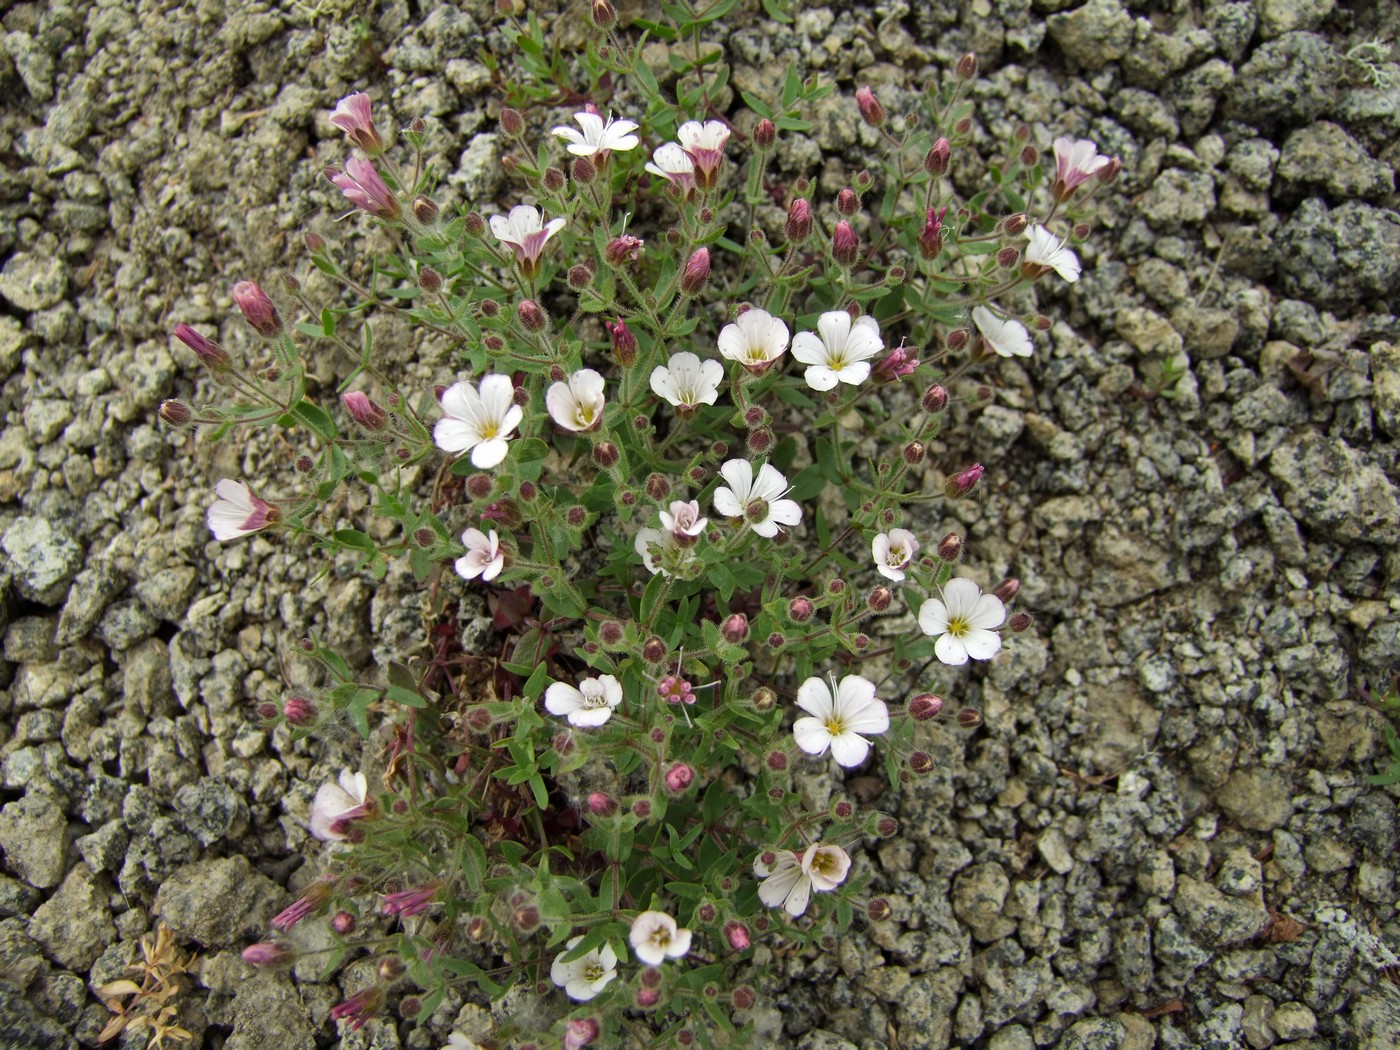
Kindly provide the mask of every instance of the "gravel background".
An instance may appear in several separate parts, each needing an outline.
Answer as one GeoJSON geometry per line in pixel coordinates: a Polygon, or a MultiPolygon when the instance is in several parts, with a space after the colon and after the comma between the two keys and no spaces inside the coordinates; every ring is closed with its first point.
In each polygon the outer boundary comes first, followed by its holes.
{"type": "MultiPolygon", "coordinates": [[[[934,730],[939,772],[880,804],[898,813],[905,831],[863,857],[897,907],[895,922],[849,935],[825,955],[757,955],[759,1047],[844,1048],[1394,1047],[1400,1039],[1400,990],[1380,968],[1400,946],[1396,906],[1397,790],[1366,783],[1384,764],[1383,718],[1362,701],[1400,662],[1400,477],[1400,320],[1392,312],[1400,279],[1400,65],[1347,59],[1366,40],[1395,41],[1400,11],[1393,3],[984,0],[955,5],[891,2],[803,10],[791,26],[768,24],[746,3],[712,36],[727,48],[737,86],[767,95],[790,60],[837,82],[810,144],[789,149],[790,179],[828,155],[819,190],[827,201],[877,145],[849,97],[864,82],[897,114],[926,79],[972,48],[983,63],[975,94],[987,144],[1026,120],[1043,148],[1059,133],[1086,135],[1125,162],[1118,188],[1103,197],[1083,280],[1042,300],[1056,323],[1032,361],[995,367],[992,405],[962,412],[935,459],[987,462],[992,483],[919,531],[965,530],[977,576],[1018,575],[1038,625],[992,667],[942,684],[988,717],[977,734],[934,730]],[[1168,398],[1153,393],[1161,360],[1184,353],[1191,368],[1168,398]],[[1323,928],[1314,915],[1335,902],[1355,921],[1323,928]]],[[[485,46],[507,53],[487,3],[127,3],[14,3],[0,15],[0,550],[0,1047],[92,1046],[107,1016],[91,988],[120,975],[158,918],[203,959],[179,1016],[197,1045],[242,1050],[440,1045],[462,1003],[446,1003],[429,1024],[379,1023],[340,1038],[326,1012],[343,994],[305,965],[288,974],[250,973],[236,955],[315,874],[305,824],[312,793],[346,761],[348,741],[304,745],[259,728],[253,706],[306,672],[284,654],[310,628],[359,664],[410,647],[421,629],[411,580],[399,572],[375,589],[344,566],[318,583],[321,561],[276,539],[214,544],[202,519],[216,477],[284,478],[296,450],[270,442],[212,445],[153,422],[161,398],[210,395],[193,356],[167,339],[178,320],[245,347],[228,289],[300,262],[300,234],[310,226],[347,251],[366,250],[366,224],[332,221],[340,206],[319,171],[346,154],[328,111],[349,90],[369,88],[383,120],[428,119],[447,183],[439,200],[505,204],[485,46]]],[[[384,322],[375,341],[410,383],[450,378],[445,348],[384,322]]],[[[580,3],[557,24],[566,42],[582,34],[580,3]]],[[[972,185],[980,164],[963,155],[957,178],[972,185]]],[[[469,1004],[458,1023],[470,1029],[486,1016],[469,1004]]]]}

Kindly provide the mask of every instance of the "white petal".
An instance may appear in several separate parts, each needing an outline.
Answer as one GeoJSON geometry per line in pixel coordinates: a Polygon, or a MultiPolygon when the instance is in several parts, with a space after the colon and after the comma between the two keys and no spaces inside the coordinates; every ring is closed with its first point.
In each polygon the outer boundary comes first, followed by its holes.
{"type": "Polygon", "coordinates": [[[945,633],[938,638],[935,644],[935,654],[942,663],[952,666],[960,666],[968,662],[968,651],[962,640],[951,634],[945,633]]]}
{"type": "Polygon", "coordinates": [[[972,659],[981,660],[989,660],[996,655],[1001,646],[1001,636],[995,632],[981,629],[970,629],[962,639],[966,652],[972,659]]]}
{"type": "Polygon", "coordinates": [[[603,708],[576,709],[566,716],[571,725],[582,728],[591,728],[603,725],[611,718],[614,710],[610,707],[601,707],[603,708]]]}
{"type": "Polygon", "coordinates": [[[727,483],[735,499],[742,504],[747,503],[752,497],[754,478],[754,472],[752,466],[746,460],[738,459],[729,459],[722,465],[719,472],[727,483]]]}
{"type": "Polygon", "coordinates": [[[804,913],[808,904],[813,884],[811,878],[805,875],[801,875],[783,903],[784,909],[791,915],[795,917],[804,913]]]}
{"type": "Polygon", "coordinates": [[[731,489],[724,487],[717,488],[712,497],[713,506],[717,512],[727,517],[741,517],[744,513],[744,507],[739,501],[731,489]]]}
{"type": "Polygon", "coordinates": [[[969,626],[974,628],[989,629],[1001,626],[1005,621],[1005,607],[1001,600],[992,594],[982,594],[968,611],[964,614],[969,626]]]}
{"type": "Polygon", "coordinates": [[[802,332],[793,338],[790,350],[793,357],[802,364],[813,365],[824,362],[827,358],[827,351],[825,346],[817,336],[810,332],[802,332]]]}
{"type": "Polygon", "coordinates": [[[480,469],[489,469],[496,466],[504,460],[508,451],[508,442],[503,438],[498,437],[477,444],[473,449],[470,457],[472,464],[480,469]]]}
{"type": "Polygon", "coordinates": [[[798,719],[794,722],[792,730],[795,742],[802,751],[812,755],[821,755],[832,745],[833,739],[823,721],[818,718],[807,716],[798,719]]]}
{"type": "Polygon", "coordinates": [[[828,391],[834,388],[839,381],[837,373],[825,365],[818,364],[807,368],[804,373],[804,379],[809,387],[820,392],[828,391]]]}
{"type": "Polygon", "coordinates": [[[827,684],[822,678],[814,676],[806,679],[799,688],[796,695],[796,706],[823,722],[830,718],[834,709],[834,699],[827,684]]]}
{"type": "Polygon", "coordinates": [[[556,682],[548,687],[545,694],[545,707],[550,713],[560,716],[565,716],[582,706],[584,699],[582,693],[576,688],[566,683],[556,682]]]}
{"type": "Polygon", "coordinates": [[[680,958],[686,955],[690,949],[692,938],[692,931],[686,928],[680,928],[674,931],[671,940],[666,949],[666,954],[673,958],[680,958]]]}
{"type": "Polygon", "coordinates": [[[796,885],[800,882],[811,884],[800,868],[795,865],[781,870],[775,869],[759,886],[758,893],[760,900],[769,907],[783,906],[796,885]]]}
{"type": "Polygon", "coordinates": [[[870,749],[870,745],[866,740],[852,732],[845,732],[831,738],[831,750],[832,756],[839,765],[849,768],[857,766],[864,761],[870,749]]]}
{"type": "Polygon", "coordinates": [[[947,633],[950,618],[948,610],[943,601],[933,596],[924,601],[920,609],[918,619],[921,630],[929,636],[947,633]]]}
{"type": "Polygon", "coordinates": [[[769,502],[769,520],[790,527],[795,526],[801,522],[801,507],[796,501],[789,499],[779,499],[769,502]]]}
{"type": "Polygon", "coordinates": [[[438,421],[434,427],[434,440],[438,448],[450,453],[461,453],[473,447],[480,440],[475,426],[454,418],[447,417],[438,421]]]}

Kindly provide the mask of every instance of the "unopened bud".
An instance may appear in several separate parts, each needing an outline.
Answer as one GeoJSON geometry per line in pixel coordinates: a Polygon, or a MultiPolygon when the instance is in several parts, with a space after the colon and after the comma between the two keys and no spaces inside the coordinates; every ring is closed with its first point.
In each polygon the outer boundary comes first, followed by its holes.
{"type": "Polygon", "coordinates": [[[353,933],[357,924],[356,916],[346,911],[339,911],[331,919],[332,930],[343,936],[353,933]]]}
{"type": "Polygon", "coordinates": [[[283,715],[290,724],[302,727],[313,724],[317,716],[317,709],[308,699],[298,696],[287,698],[284,704],[283,715]]]}
{"type": "Polygon", "coordinates": [[[421,548],[428,548],[434,545],[436,541],[436,535],[430,527],[423,526],[414,530],[413,536],[416,544],[421,548]]]}
{"type": "Polygon", "coordinates": [[[946,138],[940,137],[930,148],[926,154],[923,162],[925,170],[932,176],[943,176],[948,170],[951,152],[951,145],[946,138]]]}
{"type": "Polygon", "coordinates": [[[181,323],[176,325],[173,334],[196,354],[202,363],[213,372],[220,373],[228,371],[231,366],[231,359],[225,351],[187,324],[181,323]]]}
{"type": "Polygon", "coordinates": [[[971,80],[976,76],[978,68],[978,61],[975,53],[969,52],[961,57],[956,64],[955,71],[957,78],[964,80],[971,80]]]}
{"type": "Polygon", "coordinates": [[[592,7],[592,19],[595,26],[605,31],[615,25],[618,19],[617,11],[609,0],[594,0],[592,7]]]}
{"type": "Polygon", "coordinates": [[[464,228],[469,235],[477,238],[481,237],[485,234],[487,227],[485,219],[477,211],[471,211],[466,216],[464,222],[464,228]]]}
{"type": "Polygon", "coordinates": [[[401,958],[396,955],[385,955],[378,963],[377,970],[380,977],[386,981],[396,981],[406,973],[406,966],[401,958]]]}
{"type": "Polygon", "coordinates": [[[437,292],[442,286],[442,277],[437,271],[429,267],[424,267],[419,271],[418,280],[421,289],[431,294],[437,292]]]}
{"type": "Polygon", "coordinates": [[[1015,578],[1004,578],[990,593],[1005,604],[1011,602],[1017,595],[1020,589],[1020,580],[1015,578]]]}
{"type": "Polygon", "coordinates": [[[416,220],[426,225],[430,224],[437,219],[439,212],[439,207],[432,199],[424,195],[419,195],[413,199],[412,208],[416,220]]]}
{"type": "Polygon", "coordinates": [[[1110,184],[1116,180],[1122,169],[1122,162],[1117,156],[1110,158],[1109,163],[1105,165],[1098,171],[1097,176],[1100,182],[1104,184],[1110,184]]]}
{"type": "Polygon", "coordinates": [[[856,193],[848,187],[842,189],[837,196],[836,202],[838,211],[845,216],[852,216],[859,210],[860,200],[856,193]]]}
{"type": "Polygon", "coordinates": [[[970,708],[965,708],[959,711],[957,718],[958,723],[962,728],[969,729],[977,728],[983,724],[983,718],[980,712],[970,708]]]}
{"type": "Polygon", "coordinates": [[[751,942],[748,928],[742,923],[731,920],[724,925],[723,933],[726,941],[733,951],[744,951],[749,949],[751,942]]]}
{"type": "Polygon", "coordinates": [[[774,442],[774,436],[771,430],[764,428],[759,428],[750,432],[746,439],[746,444],[750,452],[759,455],[766,453],[772,446],[774,442]]]}
{"type": "Polygon", "coordinates": [[[541,332],[548,326],[548,316],[535,300],[525,299],[520,302],[517,307],[517,317],[524,330],[531,332],[541,332]]]}
{"type": "Polygon", "coordinates": [[[911,769],[917,774],[926,774],[931,772],[934,767],[934,760],[927,752],[919,751],[914,751],[909,758],[909,764],[911,769]]]}
{"type": "Polygon", "coordinates": [[[161,403],[158,412],[159,417],[169,425],[179,427],[188,424],[192,417],[192,413],[188,405],[178,399],[167,399],[161,403]]]}
{"type": "Polygon", "coordinates": [[[567,275],[568,286],[575,291],[580,291],[586,288],[591,284],[594,274],[588,267],[582,264],[577,264],[569,268],[567,275]]]}
{"type": "Polygon", "coordinates": [[[741,613],[735,613],[726,618],[721,629],[721,633],[724,639],[732,644],[740,644],[747,640],[749,633],[749,624],[746,616],[741,613]]]}
{"type": "Polygon", "coordinates": [[[945,410],[948,402],[948,391],[942,385],[934,384],[928,388],[921,400],[923,410],[931,414],[938,414],[945,410]]]}
{"type": "Polygon", "coordinates": [[[375,431],[382,430],[388,419],[388,414],[362,391],[348,391],[341,396],[342,403],[354,421],[366,430],[375,431]]]}
{"type": "Polygon", "coordinates": [[[1022,148],[1020,155],[1020,159],[1022,164],[1027,167],[1032,167],[1039,161],[1039,151],[1033,146],[1027,145],[1022,148]]]}
{"type": "Polygon", "coordinates": [[[644,820],[650,818],[653,808],[651,802],[646,799],[636,799],[632,804],[631,808],[633,815],[640,819],[644,820]]]}
{"type": "Polygon", "coordinates": [[[615,444],[608,441],[604,441],[597,444],[593,450],[593,458],[596,465],[603,469],[608,469],[614,466],[619,462],[620,454],[615,444]]]}
{"type": "Polygon", "coordinates": [[[776,128],[772,119],[762,118],[755,126],[753,134],[754,145],[761,150],[766,150],[772,148],[776,137],[776,128]]]}
{"type": "Polygon", "coordinates": [[[876,898],[871,900],[867,906],[867,916],[873,922],[884,922],[889,920],[892,915],[892,909],[888,901],[883,898],[876,898]]]}
{"type": "Polygon", "coordinates": [[[280,965],[292,958],[292,952],[286,945],[274,942],[261,942],[246,947],[241,954],[243,961],[252,965],[262,967],[268,967],[280,965]]]}
{"type": "Polygon", "coordinates": [[[1002,224],[1002,228],[1004,233],[1009,236],[1017,236],[1024,232],[1029,222],[1028,217],[1025,213],[1016,213],[1004,220],[1002,224]]]}
{"type": "Polygon", "coordinates": [[[688,295],[695,295],[701,290],[708,279],[710,272],[710,254],[708,248],[702,247],[695,250],[686,263],[681,276],[680,285],[683,292],[688,295]]]}
{"type": "Polygon", "coordinates": [[[654,1007],[660,1002],[660,992],[657,988],[647,987],[643,987],[636,992],[635,999],[636,1006],[641,1009],[649,1009],[654,1007]]]}
{"type": "Polygon", "coordinates": [[[913,441],[904,446],[902,452],[903,458],[905,463],[911,466],[915,466],[919,464],[924,460],[926,452],[926,448],[923,442],[917,441],[913,441]]]}
{"type": "Polygon", "coordinates": [[[484,918],[478,916],[471,919],[467,926],[467,934],[470,940],[476,943],[483,943],[490,935],[490,927],[484,918]]]}
{"type": "Polygon", "coordinates": [[[613,353],[619,365],[628,367],[635,363],[637,351],[637,341],[624,321],[620,318],[615,322],[603,322],[611,336],[613,353]]]}
{"type": "Polygon", "coordinates": [[[695,774],[693,768],[686,763],[677,763],[667,770],[663,777],[668,790],[674,794],[679,794],[683,792],[692,784],[695,774]]]}
{"type": "Polygon", "coordinates": [[[617,804],[610,796],[602,792],[593,792],[588,795],[587,804],[589,812],[596,816],[611,816],[617,812],[617,804]]]}
{"type": "Polygon", "coordinates": [[[893,594],[890,588],[880,585],[872,589],[867,596],[867,605],[873,612],[882,612],[887,610],[892,602],[893,594]]]}
{"type": "Polygon", "coordinates": [[[971,466],[948,478],[945,484],[945,494],[949,500],[961,499],[970,493],[985,473],[985,469],[980,463],[976,463],[971,466]]]}
{"type": "Polygon", "coordinates": [[[972,125],[972,119],[969,117],[964,117],[957,121],[955,125],[955,131],[961,135],[966,135],[971,131],[972,125]]]}
{"type": "Polygon", "coordinates": [[[891,816],[882,815],[877,817],[874,823],[874,832],[881,837],[886,838],[892,837],[899,831],[899,822],[891,816]]]}
{"type": "Polygon", "coordinates": [[[753,1008],[757,1001],[756,994],[753,989],[747,986],[738,986],[731,994],[731,1001],[736,1010],[748,1010],[753,1008]]]}
{"type": "Polygon", "coordinates": [[[863,120],[870,126],[876,128],[882,127],[886,121],[886,114],[883,107],[871,89],[867,85],[857,89],[855,96],[858,107],[863,120]]]}
{"type": "Polygon", "coordinates": [[[1021,633],[1030,628],[1033,622],[1032,616],[1024,612],[1017,612],[1011,616],[1008,622],[1008,629],[1014,633],[1021,633]]]}
{"type": "Polygon", "coordinates": [[[313,231],[308,231],[303,238],[303,242],[308,251],[315,253],[322,251],[325,247],[325,239],[313,231]]]}
{"type": "Polygon", "coordinates": [[[956,533],[950,532],[943,537],[938,546],[937,551],[940,558],[945,561],[954,561],[960,558],[963,548],[962,538],[956,533]]]}
{"type": "Polygon", "coordinates": [[[541,916],[538,908],[531,904],[526,904],[515,909],[512,915],[512,924],[523,933],[530,933],[540,925],[541,916]]]}
{"type": "Polygon", "coordinates": [[[664,501],[670,496],[672,489],[667,477],[655,472],[648,475],[646,482],[646,490],[650,498],[658,503],[664,501]]]}
{"type": "Polygon", "coordinates": [[[494,487],[494,481],[490,475],[483,473],[477,473],[468,477],[466,487],[469,494],[474,500],[484,500],[490,496],[494,487]]]}
{"type": "Polygon", "coordinates": [[[644,660],[651,664],[660,664],[667,658],[669,650],[665,642],[657,636],[652,636],[643,643],[642,653],[644,660]]]}
{"type": "Polygon", "coordinates": [[[996,258],[999,266],[1003,269],[1010,269],[1016,266],[1020,258],[1020,250],[1013,246],[1007,246],[998,250],[996,258]]]}
{"type": "Polygon", "coordinates": [[[859,257],[859,240],[849,222],[843,219],[835,224],[832,237],[832,257],[840,266],[853,266],[859,257]]]}
{"type": "Polygon", "coordinates": [[[576,157],[572,164],[572,176],[575,182],[582,184],[590,183],[597,177],[597,169],[594,163],[587,157],[576,157]]]}
{"type": "Polygon", "coordinates": [[[943,699],[935,694],[925,693],[917,696],[909,701],[907,709],[909,715],[917,721],[926,721],[935,717],[941,712],[943,705],[943,699]]]}
{"type": "Polygon", "coordinates": [[[248,324],[264,337],[273,338],[282,331],[282,321],[275,306],[259,285],[251,281],[241,281],[234,285],[232,292],[233,298],[248,324]]]}
{"type": "Polygon", "coordinates": [[[799,244],[806,240],[811,233],[812,219],[809,201],[804,198],[796,198],[791,203],[785,225],[785,236],[790,243],[799,244]]]}

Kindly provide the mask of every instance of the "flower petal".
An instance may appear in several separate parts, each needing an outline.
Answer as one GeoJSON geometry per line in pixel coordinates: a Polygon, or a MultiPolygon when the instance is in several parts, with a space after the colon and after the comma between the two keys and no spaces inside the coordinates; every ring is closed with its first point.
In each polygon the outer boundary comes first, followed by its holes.
{"type": "Polygon", "coordinates": [[[822,755],[833,743],[833,738],[823,721],[817,718],[807,716],[798,719],[794,722],[792,730],[795,743],[805,753],[813,755],[822,755]]]}
{"type": "Polygon", "coordinates": [[[967,649],[962,640],[951,634],[945,633],[939,636],[935,644],[935,653],[938,659],[943,663],[950,666],[960,666],[967,663],[968,659],[967,649]]]}
{"type": "Polygon", "coordinates": [[[848,768],[858,766],[864,761],[870,750],[870,745],[868,741],[853,732],[845,732],[831,738],[831,750],[832,756],[839,765],[848,768]]]}
{"type": "Polygon", "coordinates": [[[969,630],[962,639],[965,650],[972,659],[981,660],[989,660],[994,657],[1001,647],[1002,642],[1000,635],[992,631],[974,628],[969,630]]]}

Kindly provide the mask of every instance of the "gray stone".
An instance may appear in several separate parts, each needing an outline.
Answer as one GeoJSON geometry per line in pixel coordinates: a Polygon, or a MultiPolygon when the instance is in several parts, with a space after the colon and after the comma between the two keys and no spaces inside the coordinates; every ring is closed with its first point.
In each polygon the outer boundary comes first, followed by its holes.
{"type": "Polygon", "coordinates": [[[973,866],[960,873],[954,881],[952,897],[954,914],[969,927],[978,940],[988,942],[1003,938],[1014,932],[1016,924],[1002,913],[1010,888],[1010,881],[1001,866],[993,862],[973,866]]]}
{"type": "Polygon", "coordinates": [[[1323,37],[1307,32],[1291,32],[1260,45],[1239,69],[1237,88],[1227,96],[1225,111],[1231,117],[1262,128],[1303,124],[1328,112],[1337,102],[1343,73],[1341,59],[1323,37]]]}
{"type": "Polygon", "coordinates": [[[1256,766],[1248,766],[1235,771],[1217,793],[1217,802],[1229,817],[1240,826],[1250,830],[1267,831],[1283,826],[1292,814],[1294,809],[1292,784],[1285,773],[1256,766]]]}
{"type": "Polygon", "coordinates": [[[120,652],[151,636],[159,625],[159,621],[142,603],[133,598],[114,603],[105,610],[96,631],[97,636],[112,650],[120,652]]]}
{"type": "Polygon", "coordinates": [[[264,933],[284,892],[278,885],[254,869],[245,857],[241,856],[206,860],[187,865],[174,872],[160,887],[155,899],[154,914],[164,920],[181,939],[195,941],[207,947],[222,947],[264,933]]]}
{"type": "Polygon", "coordinates": [[[1238,1047],[1242,1029],[1243,1007],[1237,1003],[1226,1003],[1214,1008],[1197,1028],[1195,1034],[1200,1050],[1233,1050],[1238,1047]]]}
{"type": "Polygon", "coordinates": [[[1174,909],[1181,917],[1192,934],[1203,947],[1214,950],[1241,943],[1257,935],[1269,923],[1270,917],[1261,900],[1230,897],[1212,885],[1186,875],[1177,877],[1176,893],[1171,902],[1174,909]]]}
{"type": "Polygon", "coordinates": [[[30,915],[43,896],[40,892],[27,884],[9,876],[0,874],[0,919],[15,916],[24,917],[30,915]]]}
{"type": "Polygon", "coordinates": [[[79,1045],[75,1038],[55,1021],[41,1013],[36,1005],[25,998],[23,987],[12,982],[13,975],[7,974],[5,978],[0,978],[0,1046],[16,1048],[43,1048],[47,1050],[77,1050],[79,1045]]]}
{"type": "Polygon", "coordinates": [[[1259,0],[1259,35],[1266,40],[1271,40],[1290,32],[1315,29],[1333,12],[1335,0],[1259,0]]]}
{"type": "Polygon", "coordinates": [[[28,616],[15,619],[6,629],[3,646],[4,659],[14,663],[41,663],[53,661],[57,657],[58,647],[55,636],[56,620],[51,616],[28,616]]]}
{"type": "Polygon", "coordinates": [[[247,828],[249,817],[248,807],[242,796],[220,777],[205,777],[198,782],[181,788],[176,794],[174,809],[186,829],[206,847],[226,837],[239,837],[247,828]]]}
{"type": "Polygon", "coordinates": [[[125,856],[129,841],[129,837],[124,823],[119,819],[112,819],[103,824],[95,831],[76,840],[74,845],[90,869],[96,873],[113,872],[118,869],[125,856]]]}
{"type": "Polygon", "coordinates": [[[808,1031],[800,1040],[797,1045],[799,1050],[861,1050],[857,1045],[833,1032],[818,1028],[808,1031]]]}
{"type": "Polygon", "coordinates": [[[1249,995],[1244,1001],[1241,1026],[1245,1040],[1253,1050],[1264,1050],[1274,1042],[1276,1038],[1269,1023],[1274,1008],[1272,1003],[1265,995],[1249,995]]]}
{"type": "Polygon", "coordinates": [[[1305,430],[1285,440],[1269,457],[1268,470],[1278,483],[1282,505],[1299,520],[1336,540],[1393,545],[1400,544],[1400,497],[1382,469],[1340,439],[1326,437],[1312,430],[1305,430]]]}
{"type": "Polygon", "coordinates": [[[5,264],[0,273],[0,294],[20,310],[31,311],[47,309],[62,301],[67,291],[67,266],[59,254],[15,253],[5,264]]]}
{"type": "Polygon", "coordinates": [[[75,577],[58,623],[57,639],[59,644],[66,645],[90,635],[106,607],[126,586],[126,577],[113,568],[107,559],[101,559],[82,569],[75,577]]]}
{"type": "Polygon", "coordinates": [[[29,925],[29,934],[34,941],[43,947],[49,957],[70,970],[85,972],[91,967],[106,945],[116,938],[116,932],[107,903],[107,895],[98,885],[92,873],[85,864],[78,863],[68,874],[55,894],[36,911],[29,925]]]}
{"type": "Polygon", "coordinates": [[[1154,971],[1152,955],[1151,929],[1146,919],[1140,915],[1132,915],[1118,921],[1114,926],[1113,955],[1119,982],[1131,992],[1140,995],[1146,992],[1152,983],[1154,971]]]}
{"type": "Polygon", "coordinates": [[[1083,69],[1097,70],[1127,54],[1133,43],[1134,29],[1132,18],[1116,0],[1091,0],[1072,11],[1052,15],[1046,20],[1049,34],[1069,58],[1083,69]]]}
{"type": "Polygon", "coordinates": [[[1252,855],[1249,848],[1241,845],[1228,848],[1221,859],[1216,877],[1216,885],[1222,892],[1235,897],[1253,896],[1261,891],[1263,884],[1262,868],[1259,861],[1252,855]]]}
{"type": "Polygon", "coordinates": [[[58,398],[40,398],[31,399],[24,407],[23,416],[26,431],[36,444],[43,445],[53,442],[73,419],[75,414],[73,407],[69,401],[58,398]]]}
{"type": "Polygon", "coordinates": [[[1215,181],[1209,173],[1188,171],[1179,168],[1170,168],[1160,173],[1139,202],[1139,212],[1157,230],[1172,231],[1191,225],[1199,225],[1216,209],[1215,181]]]}
{"type": "Polygon", "coordinates": [[[1392,343],[1377,343],[1370,348],[1373,385],[1374,408],[1376,423],[1384,433],[1393,439],[1400,439],[1400,345],[1392,343]]]}
{"type": "Polygon", "coordinates": [[[499,136],[493,132],[474,135],[470,144],[460,155],[457,170],[447,176],[448,183],[460,189],[466,200],[480,200],[489,199],[500,185],[504,173],[500,165],[501,151],[499,136]]]}
{"type": "Polygon", "coordinates": [[[1096,1017],[1082,1019],[1073,1023],[1055,1045],[1057,1050],[1120,1050],[1127,1033],[1125,1026],[1117,1018],[1096,1017]]]}
{"type": "Polygon", "coordinates": [[[260,969],[247,974],[248,966],[239,963],[246,975],[239,983],[231,1008],[233,1030],[224,1044],[225,1050],[314,1050],[316,1043],[316,1029],[311,1022],[308,1009],[292,982],[284,975],[260,969]]]}
{"type": "Polygon", "coordinates": [[[1320,198],[1305,199],[1278,235],[1278,247],[1284,293],[1308,300],[1318,306],[1343,310],[1391,292],[1400,278],[1400,213],[1358,202],[1348,202],[1330,210],[1320,198]]]}
{"type": "Polygon", "coordinates": [[[1284,143],[1277,170],[1281,197],[1297,200],[1318,189],[1324,190],[1333,203],[1340,203],[1353,198],[1375,200],[1393,192],[1395,185],[1394,171],[1390,166],[1370,156],[1364,147],[1339,126],[1328,121],[1319,121],[1291,133],[1284,143]]]}
{"type": "Polygon", "coordinates": [[[1383,980],[1352,998],[1351,1021],[1357,1040],[1358,1050],[1394,1050],[1396,1033],[1400,1031],[1400,987],[1383,980]]]}
{"type": "Polygon", "coordinates": [[[1276,1007],[1272,1020],[1272,1026],[1279,1039],[1286,1041],[1311,1038],[1317,1031],[1317,1020],[1313,1011],[1300,1002],[1285,1002],[1276,1007]]]}
{"type": "Polygon", "coordinates": [[[150,612],[164,621],[177,624],[183,620],[195,587],[196,573],[192,567],[180,565],[164,568],[138,581],[134,588],[135,593],[150,612]]]}
{"type": "Polygon", "coordinates": [[[64,528],[42,517],[21,516],[15,519],[0,539],[0,546],[10,558],[9,564],[15,587],[20,596],[43,605],[55,606],[63,597],[81,565],[83,549],[64,528]]]}
{"type": "Polygon", "coordinates": [[[123,668],[123,690],[127,703],[147,717],[173,714],[175,703],[168,645],[159,638],[148,638],[126,653],[123,668]]]}
{"type": "Polygon", "coordinates": [[[10,870],[35,887],[44,889],[59,885],[66,871],[67,847],[67,821],[61,808],[51,796],[42,792],[32,792],[0,808],[0,849],[10,870]]]}
{"type": "Polygon", "coordinates": [[[1171,315],[1171,327],[1180,334],[1186,348],[1196,357],[1207,360],[1220,358],[1229,354],[1239,334],[1240,326],[1232,312],[1217,308],[1199,307],[1188,303],[1176,308],[1171,315]]]}
{"type": "Polygon", "coordinates": [[[1064,875],[1071,871],[1075,863],[1070,846],[1070,841],[1061,829],[1053,826],[1044,830],[1037,841],[1037,850],[1050,868],[1058,874],[1064,875]]]}

